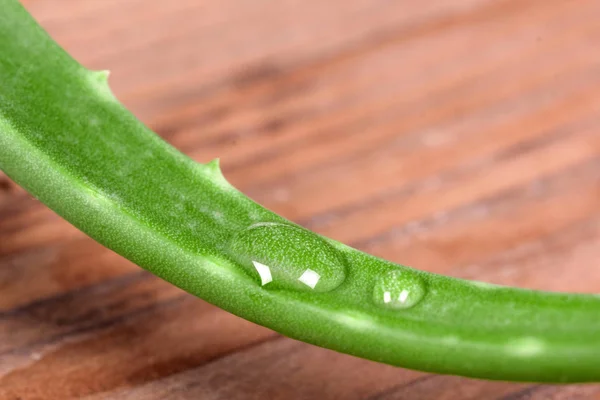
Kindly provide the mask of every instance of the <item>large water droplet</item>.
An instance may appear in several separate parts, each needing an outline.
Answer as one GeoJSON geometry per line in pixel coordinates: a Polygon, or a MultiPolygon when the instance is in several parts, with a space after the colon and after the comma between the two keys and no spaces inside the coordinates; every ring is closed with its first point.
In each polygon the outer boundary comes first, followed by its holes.
{"type": "Polygon", "coordinates": [[[339,286],[345,279],[345,267],[343,256],[332,246],[319,236],[302,228],[291,225],[279,223],[257,223],[233,236],[230,246],[233,256],[255,276],[259,278],[262,285],[268,288],[289,288],[297,290],[324,292],[332,290],[339,286]]]}
{"type": "Polygon", "coordinates": [[[409,271],[398,270],[394,270],[381,275],[376,281],[373,294],[375,303],[380,306],[388,308],[399,309],[406,309],[414,306],[422,299],[426,292],[425,285],[422,279],[416,274],[409,271]]]}

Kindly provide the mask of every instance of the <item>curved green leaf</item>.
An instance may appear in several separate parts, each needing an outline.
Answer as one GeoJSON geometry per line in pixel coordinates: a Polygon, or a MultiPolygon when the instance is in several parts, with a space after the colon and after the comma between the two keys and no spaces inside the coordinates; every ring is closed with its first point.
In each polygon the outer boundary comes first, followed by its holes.
{"type": "Polygon", "coordinates": [[[107,73],[87,71],[56,45],[15,0],[0,0],[0,168],[36,197],[94,239],[164,279],[224,309],[293,338],[354,355],[409,368],[492,379],[563,382],[600,380],[600,300],[599,296],[537,292],[459,280],[423,272],[386,262],[300,228],[251,201],[222,178],[217,161],[202,166],[178,152],[139,122],[113,96],[107,84],[107,73]]]}

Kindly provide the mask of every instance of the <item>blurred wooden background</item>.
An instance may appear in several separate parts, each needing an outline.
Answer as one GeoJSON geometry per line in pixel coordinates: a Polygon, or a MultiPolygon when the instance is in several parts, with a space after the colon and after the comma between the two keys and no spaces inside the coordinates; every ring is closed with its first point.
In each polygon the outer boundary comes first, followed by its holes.
{"type": "MultiPolygon", "coordinates": [[[[220,155],[225,175],[245,193],[275,211],[307,227],[384,258],[438,273],[526,287],[600,293],[600,0],[339,0],[335,1],[185,0],[26,0],[25,5],[58,42],[90,69],[111,69],[111,86],[126,106],[164,138],[200,162],[220,155]]],[[[426,374],[373,363],[287,339],[231,315],[162,282],[89,239],[4,178],[0,176],[0,398],[10,400],[91,398],[103,399],[600,399],[600,385],[549,386],[491,382],[426,374]]]]}

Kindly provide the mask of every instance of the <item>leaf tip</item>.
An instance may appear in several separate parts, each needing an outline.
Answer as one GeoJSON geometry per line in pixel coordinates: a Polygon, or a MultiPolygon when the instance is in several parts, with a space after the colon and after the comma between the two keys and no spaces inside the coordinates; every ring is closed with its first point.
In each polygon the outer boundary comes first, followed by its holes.
{"type": "Polygon", "coordinates": [[[229,189],[232,187],[231,185],[224,176],[221,169],[220,164],[220,158],[215,158],[205,164],[202,164],[203,168],[207,171],[207,173],[211,175],[213,179],[213,182],[217,183],[224,189],[229,189]]]}
{"type": "Polygon", "coordinates": [[[117,100],[110,88],[108,81],[110,74],[110,70],[100,70],[98,71],[89,71],[88,77],[90,82],[95,89],[97,93],[103,97],[112,101],[117,100]]]}
{"type": "Polygon", "coordinates": [[[108,83],[108,79],[110,75],[110,70],[102,70],[98,71],[94,71],[93,73],[95,73],[100,81],[103,82],[108,83]]]}
{"type": "Polygon", "coordinates": [[[214,158],[214,159],[207,163],[206,166],[212,170],[216,172],[221,172],[220,165],[220,158],[214,158]]]}

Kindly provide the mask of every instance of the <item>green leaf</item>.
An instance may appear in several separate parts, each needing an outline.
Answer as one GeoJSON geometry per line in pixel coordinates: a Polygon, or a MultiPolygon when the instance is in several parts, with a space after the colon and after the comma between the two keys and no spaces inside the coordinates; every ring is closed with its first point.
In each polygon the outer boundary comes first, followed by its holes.
{"type": "Polygon", "coordinates": [[[572,382],[600,380],[600,296],[537,292],[460,280],[418,271],[381,260],[305,230],[259,206],[230,185],[221,174],[217,161],[202,166],[181,154],[140,123],[113,96],[107,84],[107,71],[91,72],[82,67],[52,41],[15,0],[0,0],[0,168],[36,197],[94,239],[164,279],[224,309],[293,338],[354,355],[409,368],[483,378],[528,381],[572,382]]]}

